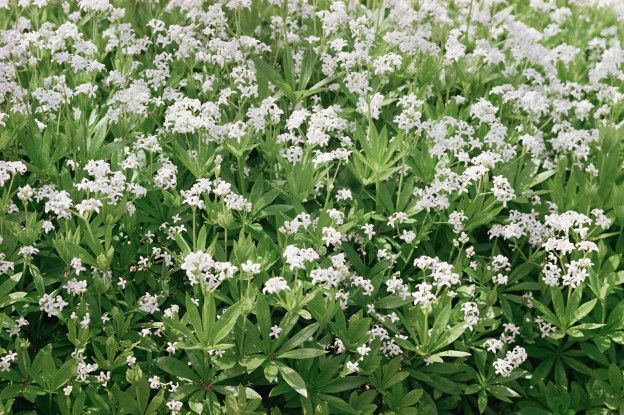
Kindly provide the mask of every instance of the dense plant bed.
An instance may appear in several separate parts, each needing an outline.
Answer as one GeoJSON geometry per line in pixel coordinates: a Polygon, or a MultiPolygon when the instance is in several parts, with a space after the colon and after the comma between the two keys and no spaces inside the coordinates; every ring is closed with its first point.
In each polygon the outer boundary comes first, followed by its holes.
{"type": "Polygon", "coordinates": [[[526,414],[623,413],[624,269],[624,177],[621,154],[624,111],[624,4],[618,1],[378,0],[342,2],[286,0],[77,0],[0,0],[0,414],[87,414],[526,414]]]}

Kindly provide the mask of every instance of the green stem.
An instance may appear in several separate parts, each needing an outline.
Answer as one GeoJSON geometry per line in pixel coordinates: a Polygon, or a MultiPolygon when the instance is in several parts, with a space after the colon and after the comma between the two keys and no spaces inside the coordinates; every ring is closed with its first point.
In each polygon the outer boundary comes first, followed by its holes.
{"type": "Polygon", "coordinates": [[[224,227],[224,248],[226,259],[227,261],[228,256],[227,252],[228,242],[228,231],[226,227],[224,227]]]}
{"type": "Polygon", "coordinates": [[[474,0],[471,0],[469,7],[469,10],[466,25],[466,41],[468,41],[469,37],[469,30],[470,26],[474,0]]]}
{"type": "Polygon", "coordinates": [[[196,227],[196,217],[195,208],[193,205],[192,210],[192,242],[193,250],[195,251],[197,246],[196,227]]]}

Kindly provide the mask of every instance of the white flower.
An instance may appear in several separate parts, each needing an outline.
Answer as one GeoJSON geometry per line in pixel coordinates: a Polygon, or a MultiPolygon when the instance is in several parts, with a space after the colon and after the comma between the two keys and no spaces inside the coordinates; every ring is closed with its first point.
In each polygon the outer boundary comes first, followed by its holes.
{"type": "Polygon", "coordinates": [[[491,352],[495,353],[504,347],[504,343],[501,340],[497,339],[487,339],[485,343],[486,349],[491,352]]]}
{"type": "Polygon", "coordinates": [[[54,225],[51,221],[47,221],[47,220],[43,222],[42,227],[44,231],[46,234],[55,229],[54,225]]]}
{"type": "Polygon", "coordinates": [[[363,359],[371,350],[371,348],[365,345],[361,345],[363,346],[360,346],[356,349],[359,355],[360,355],[360,359],[363,359]]]}
{"type": "Polygon", "coordinates": [[[177,181],[177,167],[173,164],[167,159],[162,159],[162,165],[155,174],[153,179],[155,187],[165,189],[172,189],[176,187],[177,181]]]}
{"type": "Polygon", "coordinates": [[[403,233],[398,237],[402,240],[408,244],[410,244],[414,241],[416,237],[416,233],[412,231],[403,230],[403,233]]]}
{"type": "Polygon", "coordinates": [[[144,312],[152,314],[159,310],[158,303],[158,297],[145,292],[144,296],[139,299],[139,308],[144,312]]]}
{"type": "Polygon", "coordinates": [[[261,271],[261,264],[259,263],[252,262],[251,260],[247,260],[246,262],[241,265],[241,269],[245,272],[254,275],[259,274],[261,271]]]}
{"type": "Polygon", "coordinates": [[[389,227],[395,228],[397,223],[400,224],[405,222],[408,218],[407,214],[403,212],[398,212],[394,213],[389,217],[387,222],[389,227]]]}
{"type": "Polygon", "coordinates": [[[172,415],[178,415],[182,409],[183,405],[184,404],[180,401],[174,400],[175,399],[171,399],[167,401],[166,405],[169,410],[170,410],[171,414],[172,415]]]}
{"type": "Polygon", "coordinates": [[[506,377],[510,376],[513,370],[520,366],[528,357],[524,348],[517,345],[512,351],[508,351],[504,359],[497,359],[493,364],[496,374],[506,377]]]}
{"type": "Polygon", "coordinates": [[[367,236],[369,240],[372,240],[372,237],[375,235],[374,226],[373,224],[367,223],[362,226],[362,229],[367,236]]]}
{"type": "Polygon", "coordinates": [[[359,371],[359,364],[356,362],[347,361],[345,365],[345,369],[347,373],[354,373],[359,371]]]}
{"type": "Polygon", "coordinates": [[[215,262],[210,255],[204,252],[192,252],[184,257],[183,263],[181,264],[180,268],[185,271],[187,276],[191,282],[192,285],[204,279],[205,275],[215,266],[215,262]]]}
{"type": "Polygon", "coordinates": [[[10,370],[10,366],[17,358],[17,353],[15,352],[8,352],[1,358],[0,359],[0,372],[6,372],[10,370]]]}
{"type": "Polygon", "coordinates": [[[32,246],[24,246],[20,248],[18,252],[21,256],[26,257],[30,257],[38,253],[39,251],[38,249],[32,246]]]}
{"type": "Polygon", "coordinates": [[[541,337],[544,338],[550,337],[554,334],[555,334],[557,330],[556,327],[549,323],[545,322],[541,316],[539,316],[535,318],[535,322],[536,322],[539,328],[541,333],[541,337]]]}
{"type": "Polygon", "coordinates": [[[67,291],[68,293],[74,296],[84,294],[87,290],[87,281],[83,280],[79,281],[75,278],[74,278],[70,280],[63,286],[67,291]]]}
{"type": "Polygon", "coordinates": [[[588,268],[593,265],[592,261],[588,258],[582,258],[578,260],[573,260],[568,264],[567,271],[562,278],[562,284],[565,286],[569,286],[575,288],[579,286],[589,276],[589,272],[588,268]]]}
{"type": "Polygon", "coordinates": [[[352,279],[351,284],[352,286],[359,287],[364,295],[369,296],[374,292],[374,287],[370,280],[364,278],[360,276],[354,276],[352,279]]]}
{"type": "Polygon", "coordinates": [[[467,327],[472,331],[474,327],[479,321],[479,310],[476,303],[472,302],[467,302],[462,304],[461,309],[464,315],[464,321],[467,327]]]}
{"type": "Polygon", "coordinates": [[[450,213],[448,222],[453,228],[454,233],[458,233],[462,231],[464,227],[463,222],[465,222],[468,218],[465,216],[463,211],[455,211],[455,212],[450,213]]]}
{"type": "Polygon", "coordinates": [[[338,201],[342,201],[353,200],[353,198],[351,190],[344,188],[339,190],[338,191],[336,197],[337,202],[338,201]]]}
{"type": "Polygon", "coordinates": [[[493,182],[492,193],[497,200],[503,203],[503,206],[507,206],[507,203],[515,198],[515,193],[509,182],[505,177],[501,176],[493,176],[493,182]]]}
{"type": "Polygon", "coordinates": [[[70,209],[72,206],[72,201],[69,197],[69,194],[65,191],[61,191],[59,192],[53,192],[49,199],[44,206],[44,210],[46,213],[51,212],[58,216],[60,218],[67,219],[71,216],[70,209]]]}
{"type": "Polygon", "coordinates": [[[595,218],[595,223],[599,226],[604,230],[606,230],[611,226],[612,222],[604,213],[602,209],[593,209],[591,212],[592,214],[595,218]]]}
{"type": "Polygon", "coordinates": [[[492,277],[493,282],[498,285],[503,285],[507,284],[508,280],[508,276],[501,273],[498,273],[492,277]]]}
{"type": "Polygon", "coordinates": [[[284,278],[280,277],[273,277],[266,281],[263,289],[263,293],[267,293],[271,294],[278,293],[282,291],[289,290],[290,288],[288,284],[284,278]]]}
{"type": "Polygon", "coordinates": [[[102,202],[96,199],[90,198],[92,199],[87,199],[83,201],[76,205],[76,208],[80,214],[80,215],[84,215],[85,212],[89,212],[94,211],[97,213],[99,213],[102,206],[102,202]]]}
{"type": "Polygon", "coordinates": [[[0,187],[5,186],[3,185],[17,174],[22,174],[26,173],[27,169],[26,165],[20,161],[8,161],[0,160],[0,187]]]}
{"type": "Polygon", "coordinates": [[[305,267],[304,263],[318,260],[320,258],[317,252],[311,248],[301,249],[293,245],[288,245],[285,249],[283,255],[285,261],[289,266],[290,270],[299,269],[304,269],[305,267]]]}
{"type": "Polygon", "coordinates": [[[110,372],[106,371],[107,372],[100,372],[96,377],[97,382],[103,386],[106,387],[106,385],[110,379],[110,372]]]}
{"type": "Polygon", "coordinates": [[[85,381],[90,373],[95,371],[98,367],[99,366],[95,363],[93,364],[89,364],[83,361],[78,362],[78,367],[76,371],[76,379],[80,381],[85,381]]]}
{"type": "Polygon", "coordinates": [[[75,257],[71,260],[70,265],[74,270],[77,276],[78,275],[80,274],[80,272],[87,270],[86,269],[82,264],[81,258],[75,257]]]}
{"type": "Polygon", "coordinates": [[[106,12],[113,7],[108,0],[78,0],[78,4],[81,9],[88,12],[106,12]]]}
{"type": "Polygon", "coordinates": [[[161,382],[159,376],[153,376],[148,379],[150,388],[152,389],[156,389],[160,388],[161,384],[161,382]]]}
{"type": "Polygon", "coordinates": [[[271,327],[271,331],[269,334],[270,337],[278,338],[280,333],[282,332],[282,328],[276,325],[275,325],[271,327]]]}
{"type": "Polygon", "coordinates": [[[342,243],[342,239],[343,235],[333,227],[323,227],[322,230],[323,237],[322,238],[326,246],[330,246],[331,245],[336,246],[340,246],[342,243]]]}
{"type": "Polygon", "coordinates": [[[452,29],[449,34],[445,46],[445,58],[447,62],[455,62],[465,55],[465,47],[459,40],[462,35],[462,31],[458,29],[452,29]]]}
{"type": "Polygon", "coordinates": [[[376,93],[367,100],[365,97],[360,96],[357,103],[357,111],[366,116],[370,115],[371,119],[378,119],[380,114],[380,110],[384,100],[384,96],[382,94],[376,93]]]}
{"type": "Polygon", "coordinates": [[[31,201],[35,194],[35,192],[30,185],[26,185],[19,188],[17,193],[17,197],[23,202],[27,202],[31,201]]]}
{"type": "Polygon", "coordinates": [[[493,105],[485,98],[480,98],[477,102],[471,105],[470,110],[470,115],[475,118],[479,119],[480,121],[489,124],[495,123],[496,119],[497,108],[493,105]]]}
{"type": "Polygon", "coordinates": [[[334,342],[335,352],[338,354],[343,354],[346,349],[343,342],[338,338],[336,338],[334,342]]]}
{"type": "Polygon", "coordinates": [[[44,294],[39,301],[40,309],[48,314],[48,317],[55,316],[60,316],[61,311],[69,304],[59,295],[53,297],[48,294],[44,294]]]}

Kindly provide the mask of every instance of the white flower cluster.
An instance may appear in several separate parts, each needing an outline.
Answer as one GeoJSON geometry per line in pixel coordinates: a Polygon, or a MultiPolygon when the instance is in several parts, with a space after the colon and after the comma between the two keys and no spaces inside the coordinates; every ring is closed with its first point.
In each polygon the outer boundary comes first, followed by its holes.
{"type": "Polygon", "coordinates": [[[228,262],[222,262],[214,261],[210,255],[204,252],[196,251],[198,252],[192,252],[185,256],[180,266],[181,269],[185,271],[191,285],[202,283],[212,290],[219,286],[222,281],[233,278],[239,268],[228,262]]]}
{"type": "Polygon", "coordinates": [[[211,194],[222,200],[227,208],[234,211],[246,212],[250,212],[252,208],[252,204],[247,199],[231,190],[232,185],[219,178],[213,181],[206,179],[199,179],[189,190],[180,192],[184,198],[184,203],[194,208],[203,209],[207,208],[203,198],[211,194]]]}
{"type": "Polygon", "coordinates": [[[512,375],[513,370],[520,366],[527,358],[526,350],[522,346],[517,346],[512,350],[507,352],[504,358],[500,358],[495,361],[493,365],[495,369],[496,374],[504,377],[508,377],[512,375]]]}

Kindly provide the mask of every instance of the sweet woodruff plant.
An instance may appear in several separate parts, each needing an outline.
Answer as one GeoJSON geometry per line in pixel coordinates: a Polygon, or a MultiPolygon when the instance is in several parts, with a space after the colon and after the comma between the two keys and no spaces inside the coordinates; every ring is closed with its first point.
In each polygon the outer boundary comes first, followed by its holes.
{"type": "Polygon", "coordinates": [[[624,412],[624,263],[624,171],[622,167],[624,128],[624,3],[618,0],[352,0],[0,0],[0,414],[310,414],[613,414],[624,412]]]}

